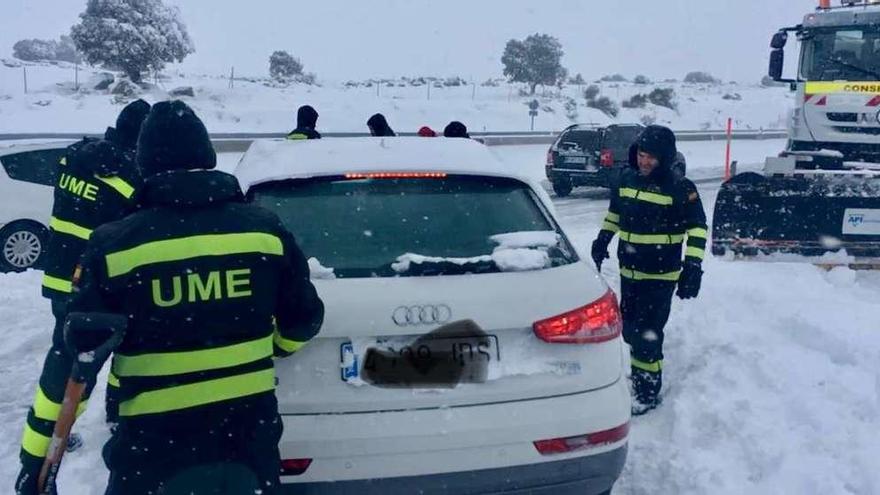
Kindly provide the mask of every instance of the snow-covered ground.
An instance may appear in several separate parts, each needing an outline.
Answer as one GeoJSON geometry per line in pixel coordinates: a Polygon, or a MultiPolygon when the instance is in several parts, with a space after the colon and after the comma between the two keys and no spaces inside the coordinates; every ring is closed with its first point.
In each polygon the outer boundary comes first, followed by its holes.
{"type": "MultiPolygon", "coordinates": [[[[660,409],[633,421],[628,463],[614,493],[627,495],[680,494],[874,494],[880,492],[880,372],[880,337],[877,332],[877,318],[880,313],[880,273],[838,268],[828,272],[804,263],[740,263],[708,258],[701,298],[686,303],[676,300],[667,330],[665,373],[665,402],[660,409]]],[[[0,487],[11,487],[15,475],[18,440],[52,326],[48,303],[39,296],[39,272],[0,275],[0,328],[4,337],[0,350],[0,374],[6,384],[0,391],[0,430],[8,439],[0,448],[0,487]]],[[[107,480],[99,449],[109,435],[102,423],[103,384],[98,386],[93,403],[79,424],[88,446],[67,458],[60,474],[64,493],[74,495],[99,493],[107,480]]],[[[584,189],[570,198],[555,201],[559,218],[575,242],[586,249],[598,230],[607,206],[603,193],[584,189]]],[[[540,175],[546,146],[495,148],[512,166],[540,175]]],[[[691,164],[723,158],[723,146],[697,146],[692,152],[691,164]]],[[[740,151],[756,162],[778,143],[768,141],[740,151]]],[[[718,185],[700,186],[710,216],[718,185]]],[[[603,273],[614,287],[620,282],[613,258],[605,264],[603,273]]],[[[223,167],[233,166],[236,156],[223,156],[223,167]]]]}
{"type": "MultiPolygon", "coordinates": [[[[558,131],[575,122],[639,122],[647,119],[682,130],[724,129],[728,117],[733,118],[737,129],[783,129],[792,97],[786,88],[767,88],[745,84],[693,85],[678,83],[639,85],[628,83],[600,83],[601,94],[618,104],[636,94],[648,94],[656,87],[672,87],[676,92],[677,111],[649,104],[643,109],[622,109],[615,120],[587,106],[582,94],[585,86],[572,85],[562,89],[539,90],[535,97],[518,94],[523,87],[516,85],[482,86],[479,81],[464,86],[435,88],[426,86],[415,87],[383,84],[379,87],[346,87],[341,82],[319,81],[323,86],[294,85],[287,88],[273,87],[260,80],[237,80],[233,89],[225,77],[169,72],[156,87],[142,95],[150,101],[169,99],[167,91],[183,86],[193,86],[196,96],[182,98],[193,106],[212,132],[286,132],[292,128],[296,108],[304,103],[314,105],[321,115],[319,130],[336,132],[367,131],[365,121],[375,112],[384,112],[394,130],[413,133],[425,124],[440,130],[451,120],[461,120],[473,131],[524,131],[530,128],[527,103],[536,98],[541,106],[535,122],[535,130],[558,131]],[[566,99],[572,99],[576,105],[572,112],[565,109],[566,99]]],[[[105,91],[94,91],[96,70],[82,68],[79,72],[80,90],[75,90],[76,73],[73,65],[25,64],[10,60],[0,60],[0,133],[27,132],[101,132],[116,116],[123,104],[105,91]],[[26,65],[29,92],[24,94],[24,73],[26,65]]]]}

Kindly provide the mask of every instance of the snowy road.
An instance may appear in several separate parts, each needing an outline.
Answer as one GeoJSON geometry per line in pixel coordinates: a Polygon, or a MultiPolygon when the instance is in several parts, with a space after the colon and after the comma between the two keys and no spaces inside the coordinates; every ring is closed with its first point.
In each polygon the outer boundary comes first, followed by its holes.
{"type": "MultiPolygon", "coordinates": [[[[778,263],[738,263],[708,258],[701,298],[686,303],[676,300],[667,331],[665,404],[658,410],[633,422],[627,467],[614,493],[627,495],[686,494],[880,494],[880,374],[877,367],[880,362],[880,273],[837,269],[827,272],[806,264],[778,263]]],[[[39,295],[39,273],[0,275],[0,328],[4,337],[0,349],[0,372],[5,384],[0,393],[0,419],[6,440],[0,448],[0,487],[12,487],[19,436],[52,325],[48,305],[39,295]]],[[[107,436],[102,420],[103,387],[78,427],[86,436],[87,448],[69,457],[60,476],[64,495],[99,494],[107,476],[100,459],[100,448],[107,436]]],[[[607,193],[583,189],[570,198],[555,201],[559,217],[575,243],[587,252],[607,207],[607,193]]],[[[544,147],[499,148],[499,153],[513,166],[541,176],[544,147]]],[[[689,161],[696,165],[701,155],[723,157],[721,143],[693,151],[689,161]]],[[[703,186],[701,190],[710,216],[717,186],[703,186]]],[[[612,286],[619,284],[613,259],[602,270],[612,286]]],[[[758,162],[766,149],[779,144],[768,141],[749,150],[758,162]]],[[[224,157],[224,167],[236,157],[224,157]]]]}

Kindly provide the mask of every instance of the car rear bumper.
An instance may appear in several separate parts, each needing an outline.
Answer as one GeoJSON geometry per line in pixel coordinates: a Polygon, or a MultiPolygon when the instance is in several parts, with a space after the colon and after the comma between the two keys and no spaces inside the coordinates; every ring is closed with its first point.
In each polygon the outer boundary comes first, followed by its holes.
{"type": "Polygon", "coordinates": [[[384,495],[391,493],[447,494],[464,495],[476,494],[587,495],[596,495],[609,491],[623,470],[628,448],[624,445],[614,450],[591,456],[530,465],[441,474],[369,480],[359,480],[283,485],[282,494],[384,495]]]}
{"type": "Polygon", "coordinates": [[[601,167],[594,171],[590,171],[569,169],[550,169],[548,178],[552,182],[558,180],[564,180],[569,182],[574,186],[609,187],[610,169],[601,167]]]}
{"type": "Polygon", "coordinates": [[[630,420],[630,402],[628,384],[621,374],[617,381],[603,388],[561,396],[521,401],[439,409],[394,411],[350,414],[282,415],[285,432],[280,444],[282,459],[313,459],[310,467],[300,476],[282,476],[282,483],[290,483],[290,493],[303,489],[302,493],[371,493],[374,487],[394,494],[399,486],[418,487],[426,493],[515,493],[519,490],[534,490],[553,487],[548,493],[564,493],[570,488],[580,494],[606,491],[619,475],[626,453],[626,439],[610,444],[564,454],[540,455],[534,441],[570,437],[614,429],[630,420]]]}

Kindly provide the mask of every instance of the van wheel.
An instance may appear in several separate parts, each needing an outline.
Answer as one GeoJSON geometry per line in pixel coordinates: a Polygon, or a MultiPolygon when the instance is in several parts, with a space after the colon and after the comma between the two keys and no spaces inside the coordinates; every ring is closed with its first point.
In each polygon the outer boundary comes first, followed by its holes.
{"type": "Polygon", "coordinates": [[[47,247],[48,231],[44,226],[36,222],[28,221],[16,221],[0,229],[0,272],[20,272],[32,268],[39,268],[47,247]]]}
{"type": "Polygon", "coordinates": [[[557,179],[552,182],[552,186],[555,193],[558,197],[564,197],[569,196],[573,188],[571,181],[562,179],[557,179]]]}

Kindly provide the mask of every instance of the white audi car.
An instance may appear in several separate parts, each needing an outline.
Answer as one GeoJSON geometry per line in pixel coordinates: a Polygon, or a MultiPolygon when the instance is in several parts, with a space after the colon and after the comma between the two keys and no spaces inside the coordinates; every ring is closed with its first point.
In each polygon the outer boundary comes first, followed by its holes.
{"type": "Polygon", "coordinates": [[[551,200],[542,188],[499,162],[482,144],[466,139],[426,138],[356,138],[307,141],[255,141],[235,170],[250,201],[275,211],[294,235],[309,260],[313,279],[327,310],[321,333],[291,358],[277,361],[279,403],[284,422],[282,480],[290,493],[432,493],[455,494],[498,493],[609,494],[625,463],[630,410],[617,298],[555,220],[551,200]]]}

